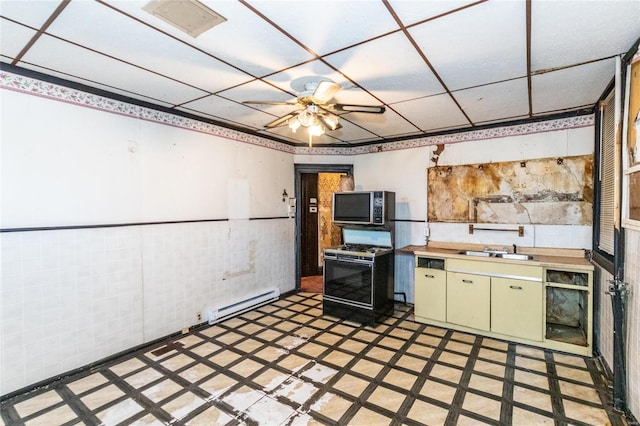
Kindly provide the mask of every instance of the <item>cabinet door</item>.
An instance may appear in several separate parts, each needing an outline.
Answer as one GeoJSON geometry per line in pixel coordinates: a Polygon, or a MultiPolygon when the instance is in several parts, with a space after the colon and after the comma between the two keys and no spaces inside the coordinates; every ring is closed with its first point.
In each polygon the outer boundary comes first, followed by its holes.
{"type": "Polygon", "coordinates": [[[447,308],[446,315],[447,321],[456,324],[488,331],[490,330],[490,286],[491,278],[487,276],[482,276],[470,274],[453,272],[447,272],[447,308]]]}
{"type": "Polygon", "coordinates": [[[423,268],[415,268],[415,301],[414,310],[415,316],[440,321],[446,321],[446,272],[442,270],[423,268]]]}
{"type": "Polygon", "coordinates": [[[502,278],[492,277],[491,282],[491,331],[511,336],[538,341],[542,341],[543,323],[543,310],[542,306],[543,294],[543,288],[542,283],[502,278]]]}

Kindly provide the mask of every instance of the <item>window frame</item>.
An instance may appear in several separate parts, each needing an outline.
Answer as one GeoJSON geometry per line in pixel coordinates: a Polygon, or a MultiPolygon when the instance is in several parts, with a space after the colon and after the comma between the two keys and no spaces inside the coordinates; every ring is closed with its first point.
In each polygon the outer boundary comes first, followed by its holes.
{"type": "MultiPolygon", "coordinates": [[[[593,177],[594,187],[594,201],[593,205],[594,211],[593,217],[592,250],[592,259],[604,269],[614,275],[614,255],[607,252],[599,248],[600,242],[600,219],[602,208],[602,184],[599,177],[602,169],[601,159],[602,157],[602,115],[599,108],[595,108],[595,139],[594,162],[594,173],[593,177]]],[[[598,102],[597,106],[606,101],[609,96],[612,96],[615,89],[615,79],[613,79],[604,92],[598,102]]],[[[614,251],[615,249],[615,237],[614,239],[614,251]]]]}
{"type": "MultiPolygon", "coordinates": [[[[633,159],[630,154],[628,137],[631,133],[629,127],[635,124],[636,114],[640,114],[640,111],[631,111],[630,101],[632,90],[636,90],[640,89],[640,85],[637,80],[635,82],[636,86],[631,87],[632,83],[631,74],[634,68],[640,73],[640,48],[636,41],[635,51],[635,57],[629,58],[629,54],[627,55],[628,59],[625,71],[624,101],[623,134],[622,165],[623,170],[622,183],[625,192],[623,196],[621,227],[625,228],[640,231],[640,219],[632,219],[630,216],[631,204],[630,206],[631,192],[631,187],[630,183],[632,174],[636,178],[640,179],[640,158],[633,159]]],[[[635,149],[638,151],[637,157],[640,157],[640,146],[636,145],[635,149]]],[[[634,52],[633,48],[629,53],[634,52]]]]}

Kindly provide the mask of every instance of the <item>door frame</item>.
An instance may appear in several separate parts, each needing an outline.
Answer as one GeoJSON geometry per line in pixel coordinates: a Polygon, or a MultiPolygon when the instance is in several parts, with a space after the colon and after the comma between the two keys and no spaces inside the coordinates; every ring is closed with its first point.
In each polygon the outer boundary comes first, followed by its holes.
{"type": "MultiPolygon", "coordinates": [[[[302,174],[335,173],[345,173],[349,175],[353,175],[353,164],[294,164],[294,171],[295,175],[294,186],[295,196],[298,201],[297,204],[301,207],[301,196],[302,174]]],[[[302,254],[301,247],[301,238],[302,226],[300,209],[296,209],[295,218],[295,246],[294,250],[295,256],[295,291],[299,293],[301,286],[301,258],[302,254]]]]}

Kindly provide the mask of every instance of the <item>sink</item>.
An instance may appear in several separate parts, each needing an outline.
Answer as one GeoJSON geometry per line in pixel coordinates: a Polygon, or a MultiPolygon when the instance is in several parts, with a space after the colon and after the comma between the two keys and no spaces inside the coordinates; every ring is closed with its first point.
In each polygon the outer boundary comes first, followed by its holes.
{"type": "Polygon", "coordinates": [[[467,255],[470,256],[489,257],[491,256],[491,253],[482,251],[460,251],[459,254],[467,255]]]}
{"type": "Polygon", "coordinates": [[[503,259],[523,260],[529,260],[533,259],[533,257],[529,255],[523,254],[505,253],[503,254],[497,254],[496,257],[505,258],[503,259]]]}
{"type": "Polygon", "coordinates": [[[466,251],[459,251],[458,254],[470,256],[485,257],[494,257],[506,259],[517,260],[530,260],[534,258],[529,255],[524,254],[506,253],[498,253],[487,251],[474,251],[468,250],[466,251]]]}

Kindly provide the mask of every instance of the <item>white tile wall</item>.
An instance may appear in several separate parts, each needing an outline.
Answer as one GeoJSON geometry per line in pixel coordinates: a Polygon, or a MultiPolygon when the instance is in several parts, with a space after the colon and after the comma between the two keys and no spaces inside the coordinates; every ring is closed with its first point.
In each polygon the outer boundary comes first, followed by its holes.
{"type": "Polygon", "coordinates": [[[6,233],[1,235],[3,268],[2,273],[1,345],[2,359],[0,370],[2,381],[1,394],[94,361],[142,342],[142,318],[134,314],[140,310],[142,301],[140,263],[139,231],[134,228],[99,229],[6,233]]]}
{"type": "MultiPolygon", "coordinates": [[[[546,247],[591,249],[591,226],[551,225],[524,225],[524,236],[520,238],[516,232],[508,232],[476,231],[469,235],[469,224],[441,223],[429,223],[430,233],[430,240],[452,242],[492,245],[501,245],[509,247],[513,244],[526,247],[546,247]]],[[[477,224],[478,228],[517,229],[519,225],[515,224],[477,224]]]]}
{"type": "Polygon", "coordinates": [[[535,238],[534,247],[557,247],[564,248],[591,249],[592,245],[592,226],[566,225],[534,225],[535,238]]]}
{"type": "Polygon", "coordinates": [[[627,303],[627,333],[626,337],[627,349],[627,371],[628,381],[627,385],[628,393],[628,407],[636,419],[640,419],[640,232],[626,229],[625,238],[626,249],[625,266],[625,281],[629,287],[629,297],[627,303]]]}
{"type": "MultiPolygon", "coordinates": [[[[406,254],[396,254],[395,259],[395,292],[401,292],[406,294],[407,303],[413,304],[415,300],[414,293],[414,256],[408,253],[406,254]]],[[[425,227],[425,222],[396,222],[395,227],[395,247],[400,248],[409,245],[425,245],[424,231],[425,227]]],[[[396,296],[396,300],[402,300],[401,296],[396,296]]]]}
{"type": "Polygon", "coordinates": [[[282,292],[294,290],[294,221],[290,219],[244,221],[240,223],[210,222],[71,230],[0,233],[1,263],[0,291],[0,395],[57,375],[197,323],[196,312],[205,312],[207,307],[216,307],[275,286],[282,292]],[[247,272],[225,279],[225,271],[236,272],[248,262],[254,265],[247,272]]]}
{"type": "MultiPolygon", "coordinates": [[[[627,406],[636,419],[640,417],[640,273],[640,232],[626,229],[625,238],[625,277],[624,281],[628,287],[628,298],[626,304],[626,356],[627,378],[627,406]]],[[[603,356],[610,369],[613,369],[613,318],[610,295],[603,294],[613,276],[605,271],[601,270],[600,289],[599,288],[601,302],[600,311],[600,317],[595,320],[599,322],[600,334],[598,345],[603,356]]]]}
{"type": "Polygon", "coordinates": [[[598,287],[594,284],[594,291],[598,292],[597,299],[600,299],[600,306],[596,308],[600,313],[599,318],[594,318],[598,323],[600,331],[600,337],[597,343],[600,351],[604,359],[610,368],[613,369],[613,314],[612,310],[611,299],[609,295],[604,293],[608,287],[609,281],[613,279],[613,276],[605,270],[596,266],[600,271],[600,279],[598,287]]]}

